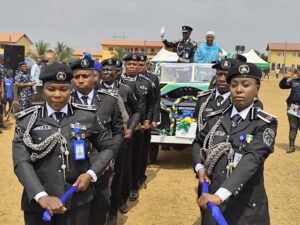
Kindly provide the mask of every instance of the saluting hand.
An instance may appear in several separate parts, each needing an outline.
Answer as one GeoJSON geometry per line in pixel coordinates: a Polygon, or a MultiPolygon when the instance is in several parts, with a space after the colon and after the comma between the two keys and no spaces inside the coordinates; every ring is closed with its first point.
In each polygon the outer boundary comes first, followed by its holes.
{"type": "Polygon", "coordinates": [[[52,217],[55,214],[62,214],[66,212],[67,210],[63,205],[60,199],[56,197],[48,196],[42,196],[38,201],[38,202],[43,209],[47,210],[50,214],[52,217]]]}
{"type": "Polygon", "coordinates": [[[198,204],[200,208],[206,209],[207,207],[207,203],[209,202],[213,203],[213,204],[218,206],[219,205],[223,202],[222,201],[220,197],[216,195],[205,193],[203,193],[198,200],[198,204]]]}
{"type": "Polygon", "coordinates": [[[73,186],[77,186],[78,184],[78,188],[77,192],[82,191],[86,191],[92,180],[92,176],[91,175],[87,173],[84,173],[80,175],[77,179],[73,185],[73,186]]]}

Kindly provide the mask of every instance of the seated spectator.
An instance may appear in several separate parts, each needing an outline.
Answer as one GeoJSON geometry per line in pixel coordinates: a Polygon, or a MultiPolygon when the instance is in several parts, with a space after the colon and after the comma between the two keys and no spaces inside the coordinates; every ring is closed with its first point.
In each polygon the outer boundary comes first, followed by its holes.
{"type": "Polygon", "coordinates": [[[223,56],[221,47],[218,44],[214,43],[215,35],[216,34],[212,31],[210,31],[206,33],[206,42],[201,44],[197,49],[194,56],[194,63],[210,63],[213,61],[220,61],[223,56]]]}

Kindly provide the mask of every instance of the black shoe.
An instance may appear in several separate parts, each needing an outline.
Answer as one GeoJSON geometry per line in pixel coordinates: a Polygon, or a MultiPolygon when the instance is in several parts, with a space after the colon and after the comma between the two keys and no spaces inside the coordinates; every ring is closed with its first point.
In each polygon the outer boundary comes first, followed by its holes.
{"type": "Polygon", "coordinates": [[[129,197],[130,201],[136,201],[138,199],[139,195],[139,194],[138,190],[134,190],[134,189],[130,191],[130,196],[129,197]]]}
{"type": "Polygon", "coordinates": [[[292,139],[291,138],[289,145],[289,147],[286,151],[286,153],[290,153],[295,152],[296,148],[295,147],[295,141],[292,139]]]}
{"type": "Polygon", "coordinates": [[[106,225],[117,225],[117,216],[115,215],[109,215],[108,218],[106,225]]]}
{"type": "Polygon", "coordinates": [[[119,207],[119,211],[124,214],[126,214],[128,211],[128,207],[126,203],[121,203],[119,207]]]}

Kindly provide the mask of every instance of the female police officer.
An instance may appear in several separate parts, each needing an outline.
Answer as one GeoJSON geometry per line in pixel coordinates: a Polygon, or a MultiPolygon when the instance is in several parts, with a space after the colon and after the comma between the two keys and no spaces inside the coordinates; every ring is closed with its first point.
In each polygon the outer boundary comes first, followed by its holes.
{"type": "Polygon", "coordinates": [[[206,209],[206,204],[209,202],[219,205],[227,222],[232,225],[241,224],[248,224],[255,225],[270,224],[267,197],[264,186],[263,170],[264,168],[264,161],[273,150],[277,127],[277,120],[272,116],[263,111],[253,104],[255,98],[258,93],[261,75],[261,71],[253,64],[249,63],[239,63],[229,70],[227,80],[230,85],[232,104],[222,112],[211,113],[208,123],[204,130],[198,133],[194,143],[193,150],[201,147],[201,153],[196,161],[203,165],[201,170],[198,174],[201,181],[205,180],[211,182],[210,190],[210,194],[202,194],[199,199],[198,203],[202,210],[202,224],[216,224],[213,220],[210,211],[206,209]]]}
{"type": "Polygon", "coordinates": [[[97,178],[115,155],[114,149],[111,144],[112,140],[108,132],[95,115],[95,107],[77,104],[68,104],[71,92],[71,86],[72,72],[66,65],[55,63],[45,68],[41,74],[39,79],[43,81],[43,94],[45,101],[45,106],[35,106],[20,112],[15,115],[18,117],[13,145],[13,153],[14,169],[17,176],[24,188],[22,199],[22,208],[24,212],[25,225],[38,225],[49,224],[42,220],[42,213],[46,208],[52,216],[54,215],[50,224],[56,225],[87,225],[90,206],[90,203],[93,198],[93,193],[90,182],[95,182],[97,178]],[[78,191],[63,205],[59,197],[73,185],[78,185],[78,191]],[[90,159],[91,154],[90,141],[99,151],[93,157],[92,162],[90,159]]]}

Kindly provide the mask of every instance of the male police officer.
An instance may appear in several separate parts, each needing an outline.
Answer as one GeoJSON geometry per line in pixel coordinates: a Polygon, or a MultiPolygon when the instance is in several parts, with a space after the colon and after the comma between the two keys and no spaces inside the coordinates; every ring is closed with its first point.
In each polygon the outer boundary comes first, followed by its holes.
{"type": "Polygon", "coordinates": [[[19,71],[18,71],[16,76],[15,77],[15,85],[18,89],[17,94],[18,92],[19,104],[19,111],[21,111],[31,106],[32,104],[33,86],[34,88],[35,83],[32,82],[30,75],[27,70],[27,64],[24,62],[20,62],[19,65],[19,71]]]}
{"type": "Polygon", "coordinates": [[[123,120],[125,128],[125,142],[122,146],[115,161],[114,174],[111,186],[111,201],[109,214],[108,223],[110,225],[116,224],[117,220],[117,214],[119,207],[121,212],[125,213],[128,211],[126,203],[122,201],[122,188],[124,182],[125,188],[129,194],[129,177],[128,164],[131,154],[130,144],[133,131],[134,131],[140,120],[140,113],[138,109],[138,102],[131,89],[126,85],[122,84],[115,80],[117,76],[117,72],[119,72],[115,69],[120,67],[121,61],[115,58],[110,58],[102,61],[103,68],[102,75],[102,81],[100,85],[100,88],[111,92],[121,97],[124,103],[128,117],[126,121],[123,120]]]}
{"type": "Polygon", "coordinates": [[[199,93],[198,98],[195,109],[194,116],[197,120],[198,126],[199,131],[203,129],[207,121],[207,114],[217,110],[222,110],[226,108],[231,103],[230,100],[229,84],[226,81],[227,74],[229,69],[233,66],[236,61],[230,59],[226,59],[215,63],[212,68],[216,69],[216,89],[212,89],[205,91],[199,93]]]}
{"type": "MultiPolygon", "coordinates": [[[[138,74],[138,68],[139,56],[135,54],[129,54],[124,57],[126,73],[121,76],[121,83],[128,85],[130,87],[137,97],[142,110],[141,123],[145,129],[150,129],[151,125],[150,124],[153,114],[153,103],[154,99],[153,94],[153,88],[151,80],[143,75],[138,74]]],[[[139,173],[140,163],[139,161],[141,153],[142,143],[142,133],[141,128],[134,133],[134,139],[132,155],[132,172],[131,170],[132,178],[130,196],[130,200],[135,200],[138,198],[139,180],[139,173]]]]}
{"type": "MultiPolygon", "coordinates": [[[[118,151],[123,143],[123,132],[124,130],[120,111],[118,107],[117,98],[109,92],[98,89],[94,89],[95,80],[94,73],[94,61],[91,59],[87,59],[83,59],[77,60],[70,66],[73,71],[73,84],[76,91],[72,93],[72,102],[89,105],[94,104],[97,108],[97,112],[96,110],[97,117],[112,134],[113,144],[114,148],[118,151]]],[[[97,224],[105,224],[109,208],[109,197],[110,199],[109,183],[111,175],[111,169],[101,176],[95,186],[96,191],[95,198],[92,203],[90,218],[90,225],[97,224]]]]}
{"type": "Polygon", "coordinates": [[[230,90],[233,104],[228,107],[222,112],[213,112],[208,116],[212,117],[202,131],[198,133],[193,145],[193,157],[196,164],[201,165],[198,173],[200,182],[206,181],[211,182],[209,194],[202,194],[199,199],[198,203],[202,210],[202,224],[208,225],[216,224],[210,212],[205,206],[209,202],[219,205],[228,224],[237,225],[247,224],[260,225],[270,225],[268,207],[268,202],[264,186],[263,170],[266,158],[273,152],[277,127],[277,119],[263,111],[254,104],[260,86],[261,72],[254,64],[248,63],[238,63],[228,71],[227,81],[230,85],[230,90]]]}
{"type": "Polygon", "coordinates": [[[13,143],[13,155],[14,169],[18,178],[24,187],[22,199],[22,208],[24,212],[25,225],[45,225],[49,223],[42,220],[42,215],[44,210],[48,210],[53,217],[51,223],[54,225],[64,225],[68,224],[77,225],[87,225],[90,207],[90,203],[93,198],[93,189],[89,182],[95,182],[100,175],[115,155],[115,151],[112,145],[112,140],[107,130],[95,115],[95,107],[68,103],[71,92],[71,87],[70,82],[72,78],[72,72],[66,65],[56,63],[46,67],[39,76],[43,83],[43,95],[46,102],[44,106],[34,106],[27,109],[16,114],[17,120],[15,135],[13,143]],[[63,205],[59,198],[66,191],[73,185],[78,185],[78,191],[63,205]],[[98,150],[93,156],[93,160],[91,160],[91,142],[98,150]]]}
{"type": "MultiPolygon", "coordinates": [[[[151,80],[153,88],[154,93],[153,94],[154,98],[153,111],[153,115],[150,122],[151,122],[151,128],[153,129],[157,128],[157,123],[159,122],[160,108],[160,90],[159,81],[157,76],[148,72],[147,69],[147,56],[144,54],[140,54],[139,57],[138,73],[145,76],[146,77],[151,80]]],[[[145,174],[147,166],[148,158],[148,152],[150,149],[151,129],[144,129],[143,136],[143,143],[142,152],[140,160],[139,177],[139,185],[141,186],[145,185],[145,182],[147,177],[145,174]]]]}
{"type": "Polygon", "coordinates": [[[178,55],[178,62],[185,63],[192,63],[193,61],[194,54],[197,48],[197,43],[193,41],[190,39],[191,33],[193,30],[194,29],[188,26],[182,26],[182,36],[183,38],[179,40],[171,42],[167,41],[164,37],[164,33],[161,34],[161,38],[166,48],[171,48],[176,49],[176,51],[178,55]]]}

